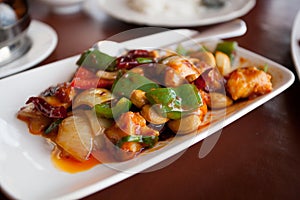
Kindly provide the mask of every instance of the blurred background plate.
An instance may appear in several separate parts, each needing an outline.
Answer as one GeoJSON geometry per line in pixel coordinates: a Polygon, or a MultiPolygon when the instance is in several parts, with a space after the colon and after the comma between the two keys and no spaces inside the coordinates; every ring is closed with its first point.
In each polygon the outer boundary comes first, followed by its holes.
{"type": "MultiPolygon", "coordinates": [[[[128,5],[128,0],[97,0],[101,9],[111,16],[117,19],[130,23],[138,24],[143,25],[160,26],[171,27],[187,27],[208,25],[222,22],[231,20],[237,18],[246,14],[255,6],[256,2],[255,0],[225,0],[225,5],[221,7],[217,8],[211,8],[200,6],[197,9],[197,13],[187,11],[187,8],[193,9],[185,4],[185,5],[184,9],[180,9],[184,4],[180,5],[174,5],[174,2],[172,1],[173,5],[171,11],[175,10],[179,12],[173,13],[162,11],[157,11],[160,9],[160,5],[153,5],[157,2],[159,3],[160,1],[151,1],[151,4],[147,5],[143,5],[141,0],[141,9],[150,5],[154,12],[148,11],[144,12],[133,9],[128,5]],[[185,13],[180,11],[185,10],[185,13]]],[[[179,3],[183,2],[177,1],[179,3]]]]}
{"type": "Polygon", "coordinates": [[[295,18],[293,25],[292,33],[291,38],[291,47],[292,55],[299,80],[300,80],[300,11],[299,9],[298,13],[295,18]]]}
{"type": "Polygon", "coordinates": [[[57,33],[53,29],[53,28],[46,24],[36,20],[32,20],[29,27],[27,34],[28,39],[31,40],[31,46],[29,50],[23,55],[17,59],[5,65],[0,67],[0,78],[19,72],[34,66],[46,58],[52,53],[56,46],[58,41],[57,37],[57,33]]]}

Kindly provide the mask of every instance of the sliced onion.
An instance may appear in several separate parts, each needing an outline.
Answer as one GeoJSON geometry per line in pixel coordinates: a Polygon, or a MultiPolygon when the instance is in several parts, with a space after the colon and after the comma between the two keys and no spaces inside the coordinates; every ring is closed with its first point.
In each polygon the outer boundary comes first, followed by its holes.
{"type": "Polygon", "coordinates": [[[93,88],[86,90],[79,94],[75,99],[73,103],[73,108],[75,108],[81,105],[87,105],[91,107],[94,107],[94,105],[103,103],[112,99],[112,95],[110,91],[106,89],[102,88],[93,88]]]}
{"type": "Polygon", "coordinates": [[[75,114],[71,116],[64,119],[60,125],[57,137],[56,138],[56,143],[72,156],[76,159],[80,161],[83,161],[87,160],[92,150],[93,146],[93,133],[91,128],[90,127],[89,122],[86,117],[82,114],[74,113],[75,114]]]}
{"type": "Polygon", "coordinates": [[[86,110],[85,113],[87,117],[89,122],[94,135],[95,136],[99,135],[100,134],[104,134],[105,129],[111,126],[113,122],[113,121],[109,119],[103,118],[97,116],[96,113],[91,110],[86,110]]]}
{"type": "Polygon", "coordinates": [[[232,70],[231,67],[231,63],[230,59],[228,55],[222,52],[218,51],[217,51],[215,55],[216,61],[216,65],[222,75],[224,76],[228,75],[231,71],[232,70]]]}

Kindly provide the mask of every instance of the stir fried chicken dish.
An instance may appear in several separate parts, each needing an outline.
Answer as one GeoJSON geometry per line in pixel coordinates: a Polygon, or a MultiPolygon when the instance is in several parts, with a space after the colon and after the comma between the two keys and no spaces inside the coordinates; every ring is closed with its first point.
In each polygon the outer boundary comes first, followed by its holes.
{"type": "Polygon", "coordinates": [[[52,143],[62,159],[66,157],[71,157],[80,162],[85,162],[94,156],[102,162],[124,161],[133,158],[147,149],[153,148],[158,143],[163,140],[167,140],[177,135],[183,135],[197,132],[202,125],[204,118],[214,109],[225,109],[235,103],[263,95],[272,91],[272,77],[263,66],[250,66],[233,68],[232,64],[236,56],[237,42],[224,41],[217,44],[216,48],[212,52],[206,49],[182,51],[182,47],[174,51],[149,50],[137,49],[128,51],[117,57],[113,57],[97,50],[93,49],[88,50],[81,55],[77,62],[78,67],[72,78],[63,83],[56,83],[35,96],[29,97],[22,108],[17,112],[17,118],[26,122],[30,133],[42,136],[52,143]]]}

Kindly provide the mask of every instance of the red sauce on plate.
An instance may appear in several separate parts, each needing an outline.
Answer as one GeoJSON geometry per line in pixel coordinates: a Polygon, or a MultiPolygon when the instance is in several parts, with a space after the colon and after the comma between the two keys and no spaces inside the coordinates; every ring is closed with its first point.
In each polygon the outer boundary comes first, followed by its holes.
{"type": "Polygon", "coordinates": [[[75,159],[70,156],[63,156],[59,155],[62,153],[58,150],[53,150],[51,155],[51,159],[55,167],[65,172],[72,173],[76,173],[85,171],[90,169],[99,164],[101,164],[102,163],[92,156],[90,156],[88,160],[84,162],[81,162],[75,159]]]}

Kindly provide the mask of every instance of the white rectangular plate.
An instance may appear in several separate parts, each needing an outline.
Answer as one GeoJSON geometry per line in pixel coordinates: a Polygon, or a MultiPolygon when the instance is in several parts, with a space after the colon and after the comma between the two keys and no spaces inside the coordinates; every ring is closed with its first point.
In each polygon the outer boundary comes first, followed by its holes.
{"type": "Polygon", "coordinates": [[[50,155],[51,150],[42,137],[29,134],[26,124],[20,121],[16,118],[16,114],[30,96],[36,95],[50,86],[61,82],[68,81],[72,76],[76,69],[75,63],[79,56],[72,57],[31,70],[0,80],[0,90],[1,94],[0,103],[1,107],[0,120],[0,180],[1,188],[10,196],[17,199],[78,199],[103,189],[163,161],[205,138],[241,117],[287,89],[294,82],[294,75],[286,68],[265,58],[250,52],[244,49],[238,48],[238,55],[249,59],[252,63],[262,65],[268,64],[268,72],[271,73],[274,90],[270,93],[259,97],[253,100],[237,104],[228,109],[225,117],[216,118],[207,126],[201,129],[200,133],[177,137],[172,142],[160,149],[142,154],[135,159],[121,163],[117,163],[109,165],[98,165],[90,170],[81,173],[71,174],[63,172],[55,168],[51,160],[50,155]]]}

